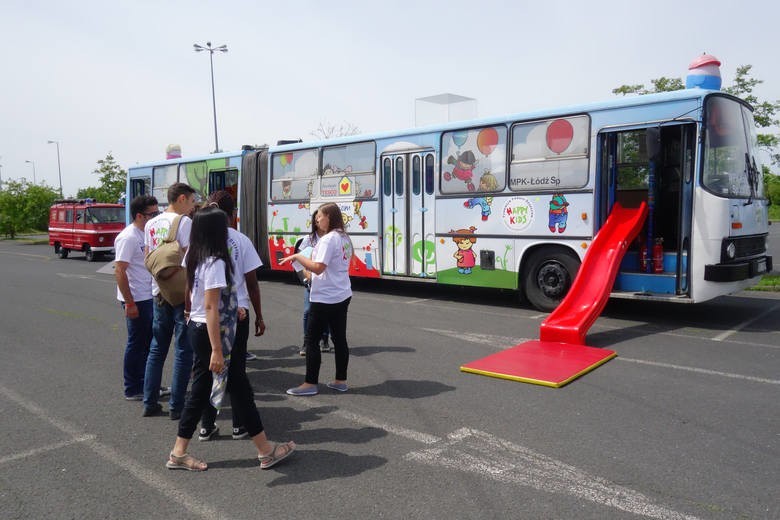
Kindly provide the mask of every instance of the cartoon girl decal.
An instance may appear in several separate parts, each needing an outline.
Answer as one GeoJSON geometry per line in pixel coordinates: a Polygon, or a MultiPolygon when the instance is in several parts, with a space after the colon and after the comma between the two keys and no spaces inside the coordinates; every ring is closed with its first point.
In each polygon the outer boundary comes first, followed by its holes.
{"type": "Polygon", "coordinates": [[[497,191],[499,184],[497,178],[492,174],[490,170],[485,170],[480,178],[479,185],[479,191],[497,191]]]}
{"type": "Polygon", "coordinates": [[[467,149],[464,153],[458,153],[457,158],[453,156],[449,156],[446,163],[455,165],[451,173],[449,172],[444,172],[443,176],[446,181],[450,181],[453,177],[465,182],[467,187],[468,191],[475,191],[475,187],[472,181],[473,175],[473,170],[476,166],[477,160],[473,152],[467,149]]]}
{"type": "MultiPolygon", "coordinates": [[[[471,209],[477,206],[479,206],[481,210],[481,217],[482,221],[487,221],[490,214],[493,197],[487,196],[489,197],[476,197],[468,199],[464,202],[464,207],[471,209]]],[[[479,181],[479,191],[496,191],[498,188],[498,180],[489,170],[485,170],[479,181]]]]}
{"type": "Polygon", "coordinates": [[[472,274],[472,269],[476,263],[476,257],[472,247],[477,240],[474,234],[476,227],[471,226],[467,229],[450,230],[450,233],[457,233],[458,236],[453,237],[453,242],[455,242],[458,248],[453,255],[457,262],[457,266],[459,274],[472,274]]]}

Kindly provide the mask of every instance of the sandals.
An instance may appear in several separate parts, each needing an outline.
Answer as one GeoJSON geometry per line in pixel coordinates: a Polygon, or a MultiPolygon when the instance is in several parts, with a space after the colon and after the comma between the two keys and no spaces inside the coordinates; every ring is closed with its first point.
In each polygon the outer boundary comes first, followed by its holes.
{"type": "Polygon", "coordinates": [[[266,456],[260,455],[258,457],[261,469],[268,469],[292,454],[296,447],[294,441],[290,441],[286,443],[271,443],[273,447],[272,451],[266,456]]]}
{"type": "Polygon", "coordinates": [[[172,470],[177,469],[192,471],[204,471],[208,469],[207,464],[186,453],[181,456],[176,456],[171,452],[169,456],[169,460],[166,464],[167,468],[172,470]]]}

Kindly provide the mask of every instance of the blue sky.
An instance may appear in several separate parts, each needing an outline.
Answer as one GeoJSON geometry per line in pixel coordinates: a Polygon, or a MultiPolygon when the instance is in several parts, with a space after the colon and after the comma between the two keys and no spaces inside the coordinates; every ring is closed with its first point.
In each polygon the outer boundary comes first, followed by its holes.
{"type": "Polygon", "coordinates": [[[613,88],[623,84],[646,83],[659,76],[684,77],[691,59],[706,51],[721,59],[724,84],[729,85],[738,65],[752,64],[754,76],[766,82],[755,91],[761,99],[780,100],[780,71],[777,64],[779,5],[754,1],[674,1],[636,2],[595,0],[580,2],[549,0],[542,2],[484,0],[439,2],[298,1],[294,2],[177,0],[61,1],[4,0],[0,25],[3,79],[0,85],[0,160],[2,179],[31,177],[34,160],[37,179],[57,188],[57,151],[47,140],[60,141],[64,195],[74,195],[78,188],[97,184],[96,162],[110,152],[123,167],[164,158],[166,145],[179,143],[185,156],[203,155],[215,149],[208,54],[193,52],[193,43],[227,44],[230,52],[214,56],[219,143],[223,151],[295,137],[308,140],[319,123],[350,123],[366,133],[415,126],[415,99],[447,92],[475,98],[479,117],[609,99],[613,88]]]}

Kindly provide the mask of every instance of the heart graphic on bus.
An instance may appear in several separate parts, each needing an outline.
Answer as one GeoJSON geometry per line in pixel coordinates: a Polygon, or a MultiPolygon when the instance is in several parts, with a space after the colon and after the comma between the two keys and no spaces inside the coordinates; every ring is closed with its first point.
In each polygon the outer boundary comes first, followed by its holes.
{"type": "Polygon", "coordinates": [[[351,180],[347,177],[342,177],[339,182],[339,195],[350,195],[352,191],[352,185],[351,180]]]}

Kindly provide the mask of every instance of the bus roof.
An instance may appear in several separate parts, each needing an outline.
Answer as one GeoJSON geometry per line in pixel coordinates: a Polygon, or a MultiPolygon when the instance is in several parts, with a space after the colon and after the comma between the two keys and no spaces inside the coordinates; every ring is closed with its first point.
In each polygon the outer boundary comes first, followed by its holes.
{"type": "Polygon", "coordinates": [[[515,113],[470,120],[462,120],[408,129],[347,136],[324,140],[303,142],[269,147],[269,153],[279,152],[373,140],[455,130],[471,127],[486,126],[496,124],[502,124],[508,121],[519,121],[541,119],[552,117],[585,113],[590,113],[607,110],[675,101],[693,99],[704,99],[707,95],[718,94],[733,97],[721,91],[695,88],[653,94],[619,97],[605,101],[584,104],[563,106],[550,109],[543,109],[521,113],[515,113]]]}
{"type": "Polygon", "coordinates": [[[172,165],[182,163],[187,163],[234,157],[241,156],[245,150],[239,150],[235,151],[231,151],[215,153],[204,155],[188,157],[183,157],[171,159],[166,159],[158,161],[152,161],[144,163],[140,163],[129,167],[128,170],[132,170],[144,168],[172,165]]]}

